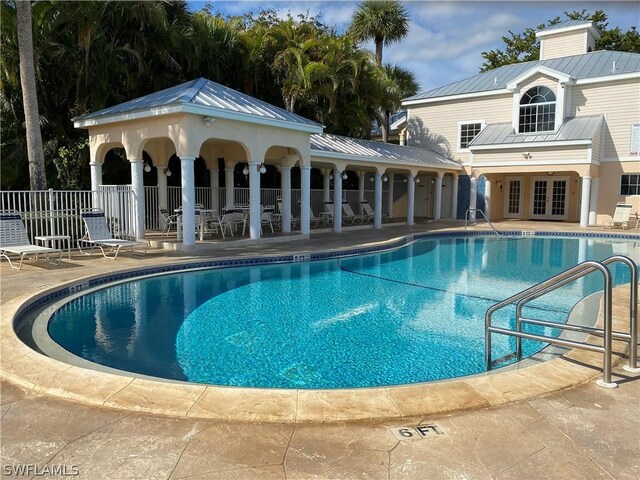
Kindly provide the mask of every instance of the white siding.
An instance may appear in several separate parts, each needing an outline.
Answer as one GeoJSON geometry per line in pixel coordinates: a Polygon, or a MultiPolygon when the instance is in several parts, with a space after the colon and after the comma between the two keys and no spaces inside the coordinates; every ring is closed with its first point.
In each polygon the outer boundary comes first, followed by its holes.
{"type": "Polygon", "coordinates": [[[541,40],[543,44],[541,60],[556,58],[573,55],[577,55],[586,53],[585,44],[585,30],[580,30],[578,31],[574,31],[561,33],[554,35],[550,35],[544,36],[541,40]]]}
{"type": "Polygon", "coordinates": [[[538,86],[543,86],[548,87],[558,98],[558,80],[542,74],[538,74],[530,78],[523,82],[519,85],[520,91],[520,97],[528,90],[533,87],[538,86]]]}
{"type": "MultiPolygon", "coordinates": [[[[501,162],[499,163],[522,165],[525,160],[522,153],[526,151],[530,153],[531,157],[527,162],[534,164],[538,162],[552,162],[561,161],[581,163],[587,163],[587,146],[581,147],[548,147],[544,150],[540,149],[522,149],[524,148],[484,151],[477,151],[474,155],[473,165],[482,164],[489,162],[494,163],[501,162]]],[[[548,171],[558,170],[559,167],[549,164],[548,171]]],[[[565,165],[560,167],[565,170],[572,170],[571,165],[565,165]]],[[[522,166],[520,168],[527,168],[522,166]]]]}
{"type": "Polygon", "coordinates": [[[630,79],[623,81],[584,85],[577,85],[572,88],[571,111],[571,116],[597,115],[606,114],[605,149],[605,160],[615,161],[620,158],[629,157],[631,124],[640,121],[640,79],[630,79]]]}
{"type": "Polygon", "coordinates": [[[467,163],[470,157],[468,152],[458,152],[458,122],[470,120],[484,120],[486,124],[490,123],[511,122],[512,116],[512,94],[473,99],[464,99],[456,101],[444,101],[411,108],[409,124],[409,130],[412,134],[408,145],[415,146],[428,146],[433,142],[434,138],[440,136],[448,143],[450,158],[467,163]]]}

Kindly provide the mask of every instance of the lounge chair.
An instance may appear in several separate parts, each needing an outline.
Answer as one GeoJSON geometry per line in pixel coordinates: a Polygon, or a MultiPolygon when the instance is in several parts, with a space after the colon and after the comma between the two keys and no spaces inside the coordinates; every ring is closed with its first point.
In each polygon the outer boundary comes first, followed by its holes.
{"type": "MultiPolygon", "coordinates": [[[[375,216],[375,212],[371,206],[368,202],[369,201],[363,201],[362,203],[361,201],[361,206],[364,213],[363,214],[366,218],[365,222],[366,221],[370,220],[374,220],[375,216]]],[[[381,217],[382,221],[387,221],[390,217],[384,213],[381,217]]]]}
{"type": "MultiPolygon", "coordinates": [[[[282,228],[283,206],[282,199],[278,197],[277,201],[278,213],[272,214],[272,219],[276,225],[280,228],[282,228]]],[[[294,229],[297,227],[300,222],[300,219],[292,214],[291,217],[291,228],[294,229]]],[[[300,204],[300,201],[297,202],[300,204]]]]}
{"type": "Polygon", "coordinates": [[[143,242],[114,238],[111,233],[104,212],[100,209],[82,209],[81,216],[86,229],[84,236],[78,240],[78,247],[81,253],[87,255],[91,255],[95,247],[99,247],[104,257],[110,259],[116,259],[121,249],[129,249],[133,252],[136,247],[144,248],[144,254],[149,246],[147,242],[143,242]],[[87,244],[91,246],[91,250],[87,253],[81,249],[83,244],[87,244]],[[106,253],[113,253],[112,257],[106,253]]]}
{"type": "Polygon", "coordinates": [[[619,202],[616,206],[612,220],[606,221],[603,226],[606,228],[620,228],[625,229],[630,228],[634,228],[638,226],[637,218],[633,220],[630,220],[632,205],[623,202],[619,202]],[[631,225],[635,224],[635,226],[631,225]]]}
{"type": "Polygon", "coordinates": [[[357,215],[354,213],[352,208],[348,202],[342,202],[342,210],[344,214],[343,217],[343,222],[347,224],[353,224],[356,222],[363,224],[367,216],[363,215],[357,215]]]}
{"type": "Polygon", "coordinates": [[[314,226],[326,225],[330,223],[330,219],[328,217],[324,216],[319,217],[315,215],[315,214],[312,208],[309,209],[310,217],[310,224],[314,226]]]}
{"type": "Polygon", "coordinates": [[[60,265],[62,256],[62,250],[47,247],[32,245],[30,241],[20,213],[16,210],[0,211],[0,257],[6,258],[13,269],[21,270],[25,256],[31,259],[37,259],[39,255],[44,255],[47,262],[60,265]],[[13,263],[9,255],[20,255],[20,260],[17,266],[13,263]],[[53,262],[49,259],[51,254],[58,254],[58,258],[57,262],[53,262]]]}
{"type": "Polygon", "coordinates": [[[324,204],[324,211],[320,213],[320,218],[324,219],[325,224],[333,224],[334,220],[334,207],[333,202],[325,201],[324,204]]]}

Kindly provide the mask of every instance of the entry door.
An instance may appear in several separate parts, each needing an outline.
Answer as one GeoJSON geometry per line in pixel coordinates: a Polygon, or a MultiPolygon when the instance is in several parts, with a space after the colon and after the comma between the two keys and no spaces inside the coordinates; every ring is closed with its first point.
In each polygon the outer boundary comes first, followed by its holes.
{"type": "Polygon", "coordinates": [[[452,205],[453,183],[453,175],[445,175],[443,178],[442,188],[441,207],[441,218],[448,218],[452,217],[451,209],[452,205]]]}
{"type": "Polygon", "coordinates": [[[504,183],[505,188],[504,203],[504,218],[522,218],[522,205],[523,185],[523,181],[522,177],[506,177],[504,183]]]}
{"type": "Polygon", "coordinates": [[[562,220],[568,219],[568,199],[569,177],[532,177],[531,219],[562,220]]]}
{"type": "Polygon", "coordinates": [[[415,184],[415,200],[414,213],[415,217],[427,217],[429,211],[429,186],[428,177],[423,176],[419,176],[420,182],[415,184]]]}

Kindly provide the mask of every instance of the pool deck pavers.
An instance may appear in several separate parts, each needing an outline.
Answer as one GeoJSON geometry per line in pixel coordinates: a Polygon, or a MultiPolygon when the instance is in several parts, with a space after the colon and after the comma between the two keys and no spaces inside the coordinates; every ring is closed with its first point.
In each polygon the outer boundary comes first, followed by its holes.
{"type": "MultiPolygon", "coordinates": [[[[464,391],[453,386],[442,388],[416,401],[418,393],[406,386],[405,417],[382,421],[286,423],[259,423],[249,418],[231,421],[201,418],[193,411],[173,417],[86,404],[46,394],[6,380],[0,381],[0,442],[2,478],[13,478],[17,467],[31,466],[31,473],[17,478],[34,478],[34,468],[77,467],[77,478],[98,479],[138,478],[143,479],[353,479],[357,478],[386,479],[640,479],[640,375],[623,371],[619,363],[613,374],[620,387],[611,391],[597,386],[592,379],[561,391],[553,391],[549,378],[538,379],[542,389],[551,393],[517,401],[522,392],[517,383],[520,373],[467,379],[469,384],[488,382],[496,389],[496,402],[487,402],[475,387],[464,391]],[[436,423],[444,434],[421,437],[400,440],[394,428],[436,423]],[[455,398],[469,409],[451,413],[442,413],[450,398],[455,398]],[[435,413],[422,415],[425,401],[436,405],[435,413]],[[508,391],[513,392],[513,402],[502,403],[508,391]],[[410,402],[418,403],[412,412],[410,402]]],[[[195,254],[151,250],[145,257],[123,256],[115,261],[76,255],[59,267],[27,262],[21,272],[11,270],[5,262],[0,263],[1,301],[4,317],[10,305],[37,292],[82,276],[145,265],[193,260],[195,254]]],[[[460,228],[460,224],[443,222],[404,227],[384,228],[378,232],[359,230],[340,235],[329,233],[313,234],[310,240],[247,246],[230,246],[216,251],[215,257],[274,254],[336,248],[375,242],[427,229],[460,228]]],[[[242,405],[213,392],[201,395],[198,408],[242,412],[242,405]]],[[[74,378],[80,395],[93,388],[92,374],[71,366],[54,378],[62,384],[74,378]]],[[[576,225],[531,222],[500,223],[499,228],[580,230],[576,225]]],[[[10,359],[1,351],[1,365],[30,362],[29,352],[10,359]]],[[[35,384],[48,375],[46,368],[32,375],[35,384]]],[[[278,399],[260,406],[250,405],[251,409],[275,407],[278,399]]],[[[565,371],[545,370],[562,378],[565,371]]],[[[105,398],[115,398],[112,391],[103,391],[105,398]]],[[[319,405],[329,405],[321,398],[315,398],[319,405]]],[[[63,478],[54,475],[35,478],[63,478]]],[[[602,357],[595,355],[596,366],[602,357]]]]}

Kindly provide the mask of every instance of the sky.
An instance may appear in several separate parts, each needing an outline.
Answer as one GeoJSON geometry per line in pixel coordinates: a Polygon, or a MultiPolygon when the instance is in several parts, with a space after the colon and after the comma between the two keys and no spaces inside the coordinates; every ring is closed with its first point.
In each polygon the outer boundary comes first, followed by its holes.
{"type": "MultiPolygon", "coordinates": [[[[636,1],[503,1],[422,1],[403,1],[410,16],[409,32],[407,37],[399,43],[384,47],[383,63],[393,63],[413,71],[422,92],[473,76],[478,73],[483,61],[481,52],[504,48],[501,37],[511,31],[518,33],[529,27],[534,27],[558,16],[565,20],[564,12],[585,9],[590,12],[601,9],[608,15],[609,28],[619,27],[624,31],[640,24],[640,2],[636,1]]],[[[337,1],[299,0],[295,1],[249,0],[223,1],[192,1],[188,4],[192,10],[199,10],[208,3],[212,5],[212,12],[218,12],[224,15],[240,15],[250,12],[257,13],[262,9],[275,9],[283,18],[289,12],[293,15],[308,13],[319,18],[322,23],[335,27],[340,34],[348,27],[358,2],[349,0],[337,1]]],[[[362,46],[373,51],[373,42],[362,46]]]]}

